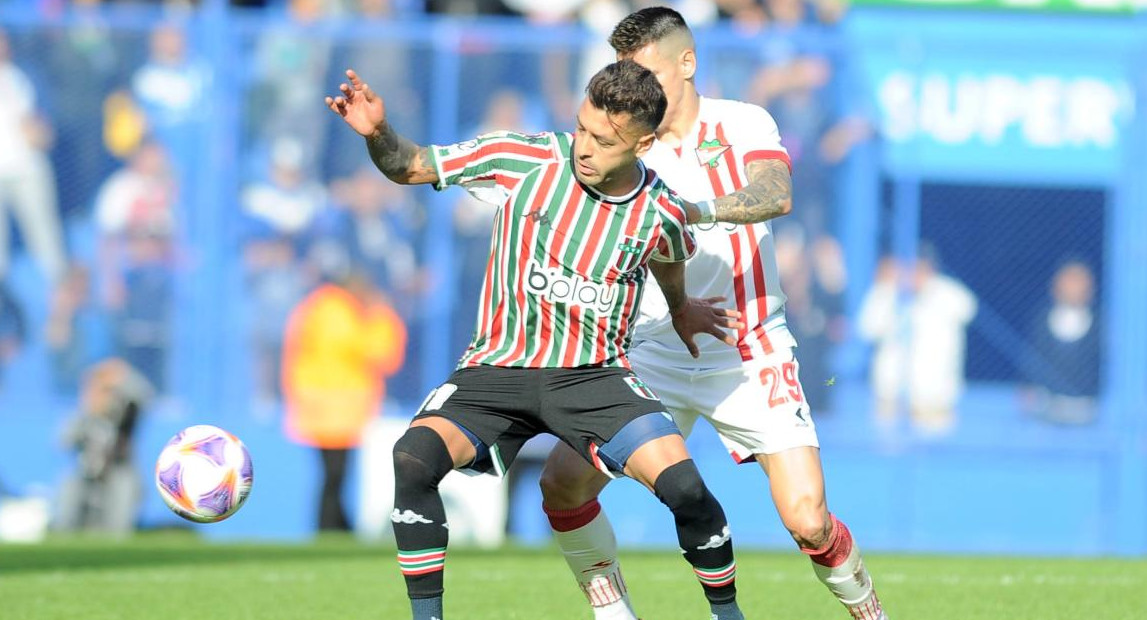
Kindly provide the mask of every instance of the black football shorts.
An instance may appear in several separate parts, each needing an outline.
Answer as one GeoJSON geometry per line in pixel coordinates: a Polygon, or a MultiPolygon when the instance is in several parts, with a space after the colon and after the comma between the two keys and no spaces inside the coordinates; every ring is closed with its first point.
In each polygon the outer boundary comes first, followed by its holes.
{"type": "MultiPolygon", "coordinates": [[[[549,433],[571,446],[592,464],[608,474],[619,473],[620,463],[597,452],[630,423],[649,414],[665,412],[665,408],[655,394],[630,370],[623,368],[584,367],[580,368],[521,368],[478,366],[458,369],[426,398],[416,417],[439,416],[452,421],[468,435],[478,449],[478,456],[467,469],[501,475],[507,470],[526,441],[539,434],[549,433]]],[[[678,432],[667,413],[626,432],[626,443],[631,444],[678,432]]],[[[638,446],[623,446],[625,459],[638,446]]]]}

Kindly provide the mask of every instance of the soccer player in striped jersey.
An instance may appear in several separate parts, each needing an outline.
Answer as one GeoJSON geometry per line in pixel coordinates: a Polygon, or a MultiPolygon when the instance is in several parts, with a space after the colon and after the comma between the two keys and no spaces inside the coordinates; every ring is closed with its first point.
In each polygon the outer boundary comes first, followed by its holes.
{"type": "MultiPolygon", "coordinates": [[[[365,139],[374,164],[392,181],[407,184],[460,185],[487,201],[499,203],[475,335],[452,376],[427,397],[413,423],[394,448],[395,488],[394,529],[414,620],[442,619],[443,570],[449,533],[437,484],[453,468],[503,474],[525,441],[544,431],[555,435],[604,476],[628,475],[649,488],[672,512],[685,559],[693,566],[715,619],[743,620],[735,599],[735,560],[723,510],[706,488],[669,413],[630,368],[625,354],[648,270],[657,278],[676,332],[689,350],[697,352],[694,336],[705,332],[732,344],[732,336],[721,327],[740,327],[736,312],[685,296],[684,262],[694,251],[695,242],[686,225],[686,204],[638,159],[650,148],[666,107],[666,98],[654,74],[632,61],[619,61],[594,75],[577,115],[577,133],[494,133],[449,146],[420,147],[401,137],[387,121],[383,101],[353,73],[327,105],[365,139]]],[[[572,514],[561,522],[576,529],[582,517],[572,514]]]]}
{"type": "MultiPolygon", "coordinates": [[[[666,178],[686,199],[699,202],[700,210],[690,212],[699,247],[687,266],[690,296],[732,298],[744,321],[734,348],[702,343],[699,359],[682,355],[671,338],[670,314],[659,291],[650,290],[644,298],[629,357],[632,368],[672,411],[681,429],[687,434],[699,416],[710,422],[737,463],[757,462],[764,469],[778,514],[801,550],[811,558],[813,571],[855,619],[884,620],[885,615],[848,528],[828,511],[816,432],[799,380],[794,339],[787,328],[769,220],[791,210],[790,162],[773,119],[764,109],[741,102],[700,97],[695,87],[696,54],[692,33],[681,16],[670,8],[656,7],[633,12],[616,26],[609,41],[621,58],[632,59],[655,72],[666,93],[669,105],[654,144],[642,159],[666,178]]],[[[597,620],[630,620],[634,618],[621,577],[614,534],[596,498],[609,479],[578,462],[569,449],[559,444],[551,453],[542,477],[544,505],[568,564],[593,607],[597,620]]]]}

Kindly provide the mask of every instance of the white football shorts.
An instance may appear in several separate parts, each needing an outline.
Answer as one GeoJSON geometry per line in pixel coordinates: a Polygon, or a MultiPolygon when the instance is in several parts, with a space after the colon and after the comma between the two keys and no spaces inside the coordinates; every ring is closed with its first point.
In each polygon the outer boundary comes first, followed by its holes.
{"type": "Polygon", "coordinates": [[[684,436],[688,437],[697,419],[703,416],[714,427],[731,456],[739,463],[753,461],[755,453],[772,454],[796,447],[819,447],[815,426],[799,380],[799,365],[792,347],[780,347],[767,357],[729,366],[705,367],[703,357],[688,367],[669,362],[658,352],[663,349],[648,340],[631,347],[627,356],[635,374],[658,395],[673,416],[684,436]]]}

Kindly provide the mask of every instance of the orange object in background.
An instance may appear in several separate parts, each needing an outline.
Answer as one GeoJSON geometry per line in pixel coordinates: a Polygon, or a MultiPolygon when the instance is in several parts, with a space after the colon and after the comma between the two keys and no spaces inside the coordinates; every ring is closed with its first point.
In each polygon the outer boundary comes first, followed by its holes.
{"type": "Polygon", "coordinates": [[[364,276],[351,276],[345,286],[326,284],[313,291],[293,311],[288,322],[283,355],[282,377],[286,408],[286,432],[295,442],[326,449],[350,448],[358,445],[363,428],[380,410],[385,391],[385,378],[396,373],[403,363],[407,336],[405,326],[398,315],[371,286],[364,276]]]}

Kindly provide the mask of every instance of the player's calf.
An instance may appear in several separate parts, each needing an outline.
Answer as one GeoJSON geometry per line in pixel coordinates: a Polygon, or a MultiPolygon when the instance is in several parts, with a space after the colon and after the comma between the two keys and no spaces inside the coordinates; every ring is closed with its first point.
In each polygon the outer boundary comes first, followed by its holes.
{"type": "Polygon", "coordinates": [[[686,560],[692,565],[710,603],[714,620],[743,620],[735,601],[736,595],[735,579],[736,568],[730,531],[722,507],[704,483],[694,462],[689,458],[667,468],[655,479],[654,488],[655,495],[673,512],[680,545],[686,560]]]}
{"type": "MultiPolygon", "coordinates": [[[[563,443],[555,446],[547,459],[540,481],[543,498],[543,508],[549,520],[554,536],[580,588],[593,609],[594,620],[637,620],[630,605],[618,557],[617,542],[611,525],[596,498],[610,479],[570,447],[563,443]]],[[[611,453],[624,461],[625,449],[618,450],[618,445],[625,442],[625,433],[618,442],[605,446],[606,459],[611,453]]],[[[639,423],[635,428],[650,429],[639,423]]],[[[674,427],[665,432],[676,432],[674,427]]]]}
{"type": "Polygon", "coordinates": [[[852,617],[857,620],[887,620],[869,574],[862,561],[858,547],[854,543],[850,532],[847,527],[834,516],[830,516],[831,531],[826,544],[818,548],[801,548],[812,560],[815,574],[847,609],[852,617]]]}
{"type": "Polygon", "coordinates": [[[601,491],[611,479],[590,464],[574,450],[565,443],[557,443],[548,456],[540,477],[539,483],[543,500],[543,506],[547,511],[567,511],[579,509],[597,498],[601,491]]]}
{"type": "Polygon", "coordinates": [[[410,428],[396,444],[393,451],[395,478],[395,507],[391,516],[398,549],[398,563],[405,580],[412,607],[414,620],[442,619],[443,574],[448,538],[445,510],[439,492],[439,483],[454,467],[453,460],[445,444],[436,431],[426,427],[416,426],[410,428]]]}

